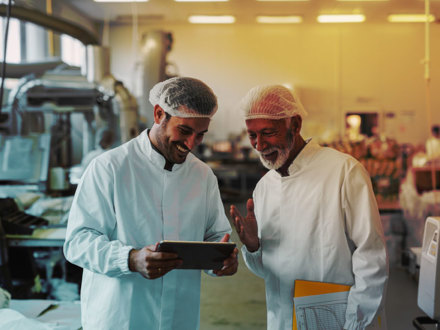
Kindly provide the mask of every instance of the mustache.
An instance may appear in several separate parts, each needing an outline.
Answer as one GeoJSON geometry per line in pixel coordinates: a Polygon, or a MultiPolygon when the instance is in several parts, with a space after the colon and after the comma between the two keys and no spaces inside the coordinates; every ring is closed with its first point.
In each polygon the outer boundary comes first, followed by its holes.
{"type": "Polygon", "coordinates": [[[271,147],[266,149],[265,149],[261,151],[259,151],[259,154],[262,155],[267,155],[276,151],[280,151],[280,148],[275,147],[271,147]]]}

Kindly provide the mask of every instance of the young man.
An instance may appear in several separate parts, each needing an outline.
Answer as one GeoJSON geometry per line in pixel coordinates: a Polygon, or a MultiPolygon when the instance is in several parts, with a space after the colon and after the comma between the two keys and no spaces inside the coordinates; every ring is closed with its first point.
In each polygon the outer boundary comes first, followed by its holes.
{"type": "MultiPolygon", "coordinates": [[[[217,108],[217,100],[211,89],[202,82],[192,78],[171,78],[154,86],[150,93],[150,101],[154,106],[154,126],[132,140],[95,158],[88,167],[78,187],[70,213],[64,250],[67,260],[84,268],[81,294],[83,329],[198,329],[200,308],[200,280],[201,274],[199,270],[178,270],[181,263],[176,254],[156,252],[157,242],[162,240],[211,241],[227,241],[231,230],[221,201],[216,178],[209,167],[189,152],[200,143],[217,108]]],[[[237,267],[237,249],[225,261],[222,269],[214,272],[218,276],[235,274],[237,267]]]]}
{"type": "MultiPolygon", "coordinates": [[[[351,285],[345,317],[344,329],[363,329],[373,322],[383,306],[385,288],[388,275],[388,266],[382,227],[369,176],[360,163],[350,156],[329,148],[324,148],[310,140],[305,141],[300,134],[302,118],[307,114],[297,98],[284,86],[262,86],[251,89],[242,101],[250,142],[260,155],[262,163],[270,170],[258,183],[253,194],[253,199],[248,200],[246,217],[241,216],[236,207],[231,205],[231,215],[240,238],[244,245],[242,251],[247,265],[255,274],[265,279],[266,289],[268,330],[292,330],[294,283],[296,279],[327,282],[351,285]]],[[[386,328],[386,321],[382,318],[382,329],[386,328]]]]}

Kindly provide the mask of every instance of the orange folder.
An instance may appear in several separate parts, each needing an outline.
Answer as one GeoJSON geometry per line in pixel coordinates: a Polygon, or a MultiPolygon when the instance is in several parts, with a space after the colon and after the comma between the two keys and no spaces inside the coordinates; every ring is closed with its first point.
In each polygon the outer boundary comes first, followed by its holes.
{"type": "MultiPolygon", "coordinates": [[[[294,293],[294,297],[300,297],[318,295],[332,293],[349,291],[351,286],[346,285],[330,283],[313,281],[301,280],[295,280],[294,293]]],[[[297,323],[296,319],[295,306],[293,312],[293,330],[297,330],[297,323]]]]}

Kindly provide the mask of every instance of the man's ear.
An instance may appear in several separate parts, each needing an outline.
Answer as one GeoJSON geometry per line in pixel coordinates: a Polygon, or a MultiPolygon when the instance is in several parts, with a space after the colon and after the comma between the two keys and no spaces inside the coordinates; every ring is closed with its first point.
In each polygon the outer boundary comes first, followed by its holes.
{"type": "Polygon", "coordinates": [[[165,112],[159,105],[155,105],[154,108],[154,120],[155,124],[159,124],[163,121],[162,120],[166,118],[166,114],[165,112]]]}
{"type": "Polygon", "coordinates": [[[299,134],[302,126],[302,120],[301,116],[297,115],[291,118],[291,125],[292,133],[297,134],[299,134]]]}

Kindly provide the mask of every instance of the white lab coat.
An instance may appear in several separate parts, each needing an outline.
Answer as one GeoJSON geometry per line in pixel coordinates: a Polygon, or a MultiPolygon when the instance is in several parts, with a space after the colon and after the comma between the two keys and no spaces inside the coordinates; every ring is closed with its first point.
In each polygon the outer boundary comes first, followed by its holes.
{"type": "MultiPolygon", "coordinates": [[[[369,176],[360,163],[350,156],[329,148],[323,148],[313,142],[309,142],[295,159],[289,169],[289,176],[282,178],[278,172],[271,170],[259,181],[254,192],[255,212],[260,240],[260,249],[250,254],[243,245],[242,251],[247,265],[257,275],[264,278],[266,287],[267,316],[268,330],[292,330],[294,280],[299,279],[337,283],[351,285],[346,313],[346,321],[344,327],[348,329],[362,329],[371,322],[383,305],[384,293],[388,275],[388,265],[382,227],[369,176]]],[[[382,323],[382,329],[386,328],[386,324],[382,323]]]]}
{"type": "Polygon", "coordinates": [[[174,165],[172,171],[164,170],[165,160],[151,145],[146,130],[140,136],[95,158],[87,169],[78,187],[70,213],[64,250],[67,260],[84,268],[81,292],[81,307],[83,329],[198,329],[200,309],[200,270],[174,270],[162,277],[154,280],[145,279],[138,273],[131,272],[128,267],[128,254],[131,249],[143,247],[164,240],[218,241],[231,229],[221,201],[216,178],[208,166],[189,153],[184,163],[174,165]]]}

